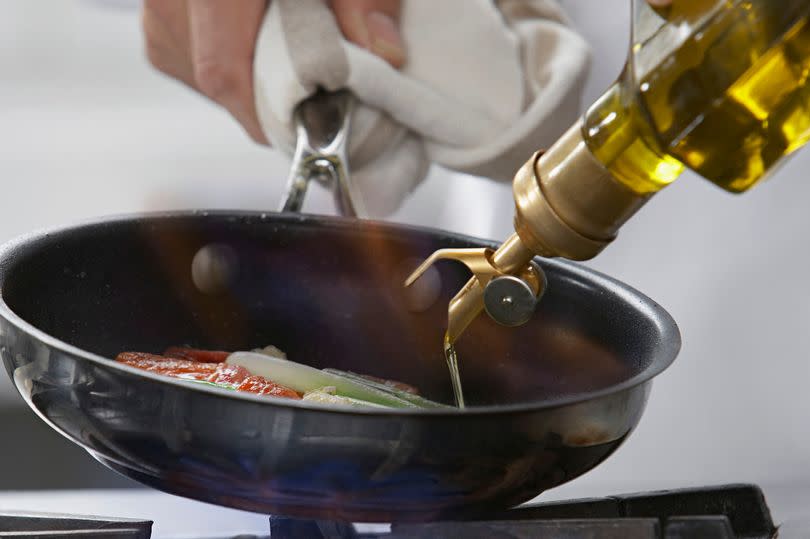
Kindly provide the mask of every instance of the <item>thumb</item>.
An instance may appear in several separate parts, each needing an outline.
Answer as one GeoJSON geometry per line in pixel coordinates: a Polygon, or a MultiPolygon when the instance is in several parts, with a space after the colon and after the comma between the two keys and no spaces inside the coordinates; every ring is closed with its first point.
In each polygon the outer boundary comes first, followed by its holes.
{"type": "Polygon", "coordinates": [[[401,5],[401,0],[330,0],[330,4],[341,30],[347,39],[381,57],[397,68],[405,64],[406,57],[405,47],[399,29],[399,17],[401,5]]]}

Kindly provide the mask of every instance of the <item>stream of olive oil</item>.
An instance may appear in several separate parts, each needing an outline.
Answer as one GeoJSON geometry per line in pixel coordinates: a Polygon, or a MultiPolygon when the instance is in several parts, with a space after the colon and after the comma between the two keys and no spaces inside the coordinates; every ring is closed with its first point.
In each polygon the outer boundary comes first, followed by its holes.
{"type": "MultiPolygon", "coordinates": [[[[639,194],[656,192],[677,178],[685,166],[725,189],[734,192],[745,191],[764,177],[780,159],[804,144],[810,137],[810,22],[810,3],[806,0],[728,0],[717,4],[716,8],[676,50],[648,69],[641,63],[630,64],[622,78],[601,97],[586,114],[583,134],[591,151],[610,171],[614,177],[639,194]]],[[[704,9],[705,0],[679,0],[685,8],[704,9]]],[[[647,43],[636,43],[633,54],[648,46],[655,50],[654,35],[647,43]]]]}
{"type": "Polygon", "coordinates": [[[450,377],[455,399],[456,406],[463,409],[465,406],[461,382],[458,364],[458,360],[454,345],[450,340],[448,334],[445,334],[444,341],[444,348],[445,356],[449,371],[450,377]]]}

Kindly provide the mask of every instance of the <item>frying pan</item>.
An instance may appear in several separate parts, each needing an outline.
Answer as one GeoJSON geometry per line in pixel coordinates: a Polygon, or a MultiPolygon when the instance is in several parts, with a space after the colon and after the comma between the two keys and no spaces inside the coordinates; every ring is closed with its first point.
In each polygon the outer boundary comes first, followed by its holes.
{"type": "Polygon", "coordinates": [[[273,343],[295,361],[389,378],[416,385],[426,397],[451,404],[452,393],[441,347],[448,301],[469,276],[461,266],[439,265],[416,301],[401,283],[418,262],[440,247],[495,247],[494,243],[436,230],[335,217],[307,216],[293,213],[175,212],[108,218],[22,237],[0,248],[0,356],[20,395],[43,420],[113,470],[160,490],[216,504],[272,514],[367,522],[466,518],[517,505],[598,465],[622,443],[638,423],[654,378],[674,360],[681,342],[674,320],[656,303],[620,282],[569,262],[537,259],[548,279],[547,291],[530,323],[518,328],[501,327],[485,317],[477,319],[457,344],[468,409],[350,409],[244,394],[163,377],[111,361],[122,350],[157,352],[174,343],[221,350],[245,350],[273,343]],[[191,268],[206,254],[219,253],[218,278],[205,284],[191,268]]]}

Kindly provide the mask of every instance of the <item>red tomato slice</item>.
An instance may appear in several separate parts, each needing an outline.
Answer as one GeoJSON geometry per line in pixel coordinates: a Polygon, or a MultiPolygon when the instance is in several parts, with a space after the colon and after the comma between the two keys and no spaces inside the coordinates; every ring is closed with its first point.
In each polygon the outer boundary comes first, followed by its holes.
{"type": "MultiPolygon", "coordinates": [[[[301,399],[300,395],[291,389],[268,380],[263,377],[252,375],[245,367],[219,362],[203,362],[198,360],[178,358],[139,352],[123,352],[116,357],[116,361],[154,373],[178,378],[205,381],[239,390],[257,394],[296,399],[301,399]]],[[[201,351],[205,353],[229,354],[225,352],[213,352],[201,351]]]]}
{"type": "Polygon", "coordinates": [[[251,376],[251,373],[245,368],[241,366],[228,364],[224,363],[217,364],[214,371],[206,381],[217,384],[230,386],[235,388],[245,380],[251,376]]]}
{"type": "Polygon", "coordinates": [[[195,349],[186,347],[181,347],[173,346],[166,349],[163,355],[169,357],[194,361],[205,363],[221,363],[225,362],[230,354],[230,352],[195,349]]]}
{"type": "Polygon", "coordinates": [[[170,358],[159,355],[135,352],[125,352],[118,355],[116,360],[134,367],[164,375],[201,380],[206,380],[209,376],[215,372],[218,364],[212,363],[201,363],[193,361],[170,358]]]}
{"type": "Polygon", "coordinates": [[[261,376],[250,376],[241,383],[236,390],[254,393],[261,395],[269,395],[297,399],[301,398],[297,392],[291,389],[268,380],[261,376]]]}

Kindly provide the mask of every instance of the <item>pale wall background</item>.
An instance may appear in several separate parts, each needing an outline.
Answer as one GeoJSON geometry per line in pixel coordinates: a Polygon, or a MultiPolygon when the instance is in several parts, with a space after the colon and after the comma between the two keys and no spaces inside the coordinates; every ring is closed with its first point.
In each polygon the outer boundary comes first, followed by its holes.
{"type": "MultiPolygon", "coordinates": [[[[685,345],[677,363],[656,382],[649,408],[637,432],[614,458],[570,487],[598,493],[642,486],[656,487],[732,481],[757,481],[765,484],[810,482],[810,357],[810,255],[805,248],[810,227],[810,182],[806,181],[810,151],[797,155],[775,178],[744,197],[731,196],[688,174],[647,206],[592,266],[632,284],[665,306],[680,324],[685,345]]],[[[279,154],[252,145],[225,113],[150,69],[142,56],[137,12],[98,1],[2,0],[0,12],[0,241],[33,229],[103,214],[192,207],[275,209],[287,163],[279,154]]],[[[509,231],[512,205],[508,189],[477,179],[436,171],[394,220],[434,225],[482,236],[503,237],[509,231]]],[[[593,100],[614,78],[623,62],[628,33],[627,0],[563,0],[577,26],[594,46],[594,62],[585,102],[593,100]]],[[[58,437],[25,425],[32,417],[2,374],[0,380],[0,426],[18,425],[18,444],[0,443],[0,464],[13,451],[23,453],[30,468],[13,486],[48,486],[40,474],[50,449],[64,447],[58,437]],[[25,443],[28,431],[38,433],[25,443]]],[[[76,450],[70,465],[93,471],[68,475],[60,486],[81,486],[83,477],[100,476],[99,484],[118,484],[76,450]]],[[[308,209],[323,212],[326,199],[321,195],[308,209]]],[[[9,488],[8,476],[0,469],[0,488],[9,488]]]]}

